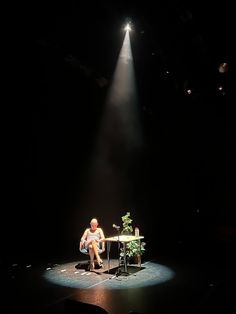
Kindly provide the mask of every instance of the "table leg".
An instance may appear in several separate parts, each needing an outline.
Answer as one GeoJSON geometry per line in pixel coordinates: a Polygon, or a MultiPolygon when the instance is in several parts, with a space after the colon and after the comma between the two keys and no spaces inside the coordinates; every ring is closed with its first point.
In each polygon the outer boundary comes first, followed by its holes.
{"type": "Polygon", "coordinates": [[[126,243],[123,243],[124,251],[124,270],[126,274],[127,272],[127,263],[126,248],[126,243]]]}
{"type": "Polygon", "coordinates": [[[108,240],[107,245],[107,254],[108,268],[108,274],[110,271],[110,250],[111,244],[108,240]]]}

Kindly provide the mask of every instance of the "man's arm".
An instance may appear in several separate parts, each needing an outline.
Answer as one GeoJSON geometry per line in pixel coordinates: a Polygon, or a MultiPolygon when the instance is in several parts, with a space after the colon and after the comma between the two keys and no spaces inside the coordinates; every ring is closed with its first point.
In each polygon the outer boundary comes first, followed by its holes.
{"type": "Polygon", "coordinates": [[[104,242],[105,236],[104,237],[104,233],[101,227],[100,229],[100,242],[104,242]]]}
{"type": "Polygon", "coordinates": [[[103,230],[100,228],[100,238],[101,246],[103,253],[105,250],[105,241],[104,240],[105,238],[103,230]]]}
{"type": "Polygon", "coordinates": [[[88,229],[86,229],[83,234],[80,241],[80,249],[82,249],[86,241],[87,237],[87,233],[88,229]]]}

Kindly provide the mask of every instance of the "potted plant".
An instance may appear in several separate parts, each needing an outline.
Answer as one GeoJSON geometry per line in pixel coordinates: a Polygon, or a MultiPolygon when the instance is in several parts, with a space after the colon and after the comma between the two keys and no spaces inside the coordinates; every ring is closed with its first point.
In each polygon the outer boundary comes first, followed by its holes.
{"type": "MultiPolygon", "coordinates": [[[[139,240],[136,241],[132,241],[127,243],[126,248],[126,255],[128,262],[134,261],[134,263],[139,263],[141,256],[145,251],[145,243],[143,242],[141,242],[141,246],[139,240]]],[[[121,217],[122,221],[122,227],[121,234],[126,235],[132,235],[132,233],[134,229],[132,225],[133,219],[131,219],[130,214],[130,212],[126,212],[126,214],[125,215],[121,217]]],[[[121,249],[120,255],[122,259],[124,256],[124,250],[122,247],[121,249]]]]}
{"type": "Polygon", "coordinates": [[[122,221],[122,227],[123,227],[121,231],[121,234],[131,235],[133,231],[133,228],[131,224],[133,220],[130,217],[130,212],[128,212],[123,216],[121,217],[122,221]]]}

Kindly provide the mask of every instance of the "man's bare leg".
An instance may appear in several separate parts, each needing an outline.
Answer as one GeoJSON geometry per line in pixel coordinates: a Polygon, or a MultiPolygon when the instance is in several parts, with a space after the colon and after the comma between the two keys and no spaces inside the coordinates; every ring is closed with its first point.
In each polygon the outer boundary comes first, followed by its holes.
{"type": "Polygon", "coordinates": [[[89,249],[90,263],[90,271],[93,271],[94,269],[94,250],[92,245],[89,245],[89,249]]]}
{"type": "Polygon", "coordinates": [[[93,242],[92,240],[92,244],[91,242],[93,250],[97,260],[99,266],[102,266],[103,262],[99,255],[98,250],[97,244],[95,240],[93,242]]]}

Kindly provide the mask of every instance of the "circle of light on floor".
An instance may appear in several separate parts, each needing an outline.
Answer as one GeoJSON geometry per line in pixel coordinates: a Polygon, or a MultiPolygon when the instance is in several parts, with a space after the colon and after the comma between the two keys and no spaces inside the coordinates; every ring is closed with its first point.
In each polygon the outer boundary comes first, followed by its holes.
{"type": "MultiPolygon", "coordinates": [[[[44,276],[47,280],[55,284],[72,288],[76,288],[89,289],[93,288],[112,289],[121,289],[136,288],[148,286],[157,285],[165,282],[171,280],[174,276],[174,271],[166,266],[159,264],[155,262],[147,262],[143,263],[141,268],[135,267],[131,268],[133,269],[129,276],[120,275],[118,276],[114,273],[105,271],[92,272],[86,271],[83,269],[75,269],[76,263],[74,262],[72,263],[67,263],[55,266],[45,271],[44,276]]],[[[130,270],[131,266],[127,269],[130,270]]]]}

